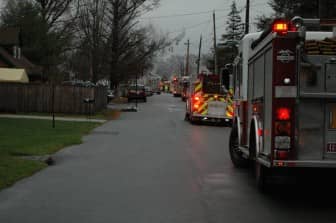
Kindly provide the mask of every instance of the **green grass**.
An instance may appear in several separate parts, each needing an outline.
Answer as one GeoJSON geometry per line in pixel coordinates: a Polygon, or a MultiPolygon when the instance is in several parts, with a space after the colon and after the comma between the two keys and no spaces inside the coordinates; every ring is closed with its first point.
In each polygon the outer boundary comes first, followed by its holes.
{"type": "Polygon", "coordinates": [[[56,129],[53,129],[49,120],[14,119],[0,118],[0,189],[8,186],[20,179],[24,177],[29,176],[45,167],[45,164],[38,161],[25,160],[16,156],[22,156],[45,155],[54,153],[67,146],[81,143],[82,136],[89,133],[93,129],[99,125],[98,123],[80,122],[66,122],[56,121],[56,129]]]}
{"type": "Polygon", "coordinates": [[[24,160],[23,159],[10,156],[3,156],[1,157],[0,158],[0,190],[2,189],[10,186],[17,181],[25,177],[33,175],[36,172],[48,166],[44,163],[36,161],[24,160]]]}
{"type": "MultiPolygon", "coordinates": [[[[55,117],[74,118],[86,118],[102,120],[113,120],[117,119],[120,115],[120,111],[115,109],[106,109],[102,111],[101,111],[89,116],[84,114],[69,114],[57,113],[56,112],[55,117]]],[[[51,117],[51,114],[49,113],[44,113],[33,112],[29,113],[16,113],[16,115],[21,115],[42,116],[46,116],[51,117]]],[[[12,114],[10,113],[1,113],[4,114],[12,114]]]]}

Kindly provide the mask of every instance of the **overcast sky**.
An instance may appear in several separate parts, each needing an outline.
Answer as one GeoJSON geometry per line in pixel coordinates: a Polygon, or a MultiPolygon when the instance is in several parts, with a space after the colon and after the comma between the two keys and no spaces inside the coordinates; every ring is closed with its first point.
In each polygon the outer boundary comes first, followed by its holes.
{"type": "MultiPolygon", "coordinates": [[[[172,53],[176,53],[183,54],[186,50],[185,42],[190,38],[191,44],[191,53],[197,54],[200,35],[201,33],[204,37],[203,47],[204,52],[209,50],[213,44],[213,34],[212,11],[216,9],[217,40],[225,31],[227,19],[227,14],[229,13],[232,0],[161,0],[160,7],[142,16],[141,22],[152,24],[164,33],[169,33],[169,37],[174,37],[181,33],[185,28],[186,32],[186,35],[179,45],[175,45],[172,53]],[[184,14],[194,14],[196,15],[181,16],[184,14]]],[[[251,31],[257,30],[253,24],[255,22],[254,18],[258,15],[265,14],[263,13],[270,14],[271,10],[267,4],[268,0],[250,0],[251,8],[251,31]]],[[[245,21],[245,8],[246,0],[236,0],[238,9],[242,9],[242,20],[245,21]]]]}

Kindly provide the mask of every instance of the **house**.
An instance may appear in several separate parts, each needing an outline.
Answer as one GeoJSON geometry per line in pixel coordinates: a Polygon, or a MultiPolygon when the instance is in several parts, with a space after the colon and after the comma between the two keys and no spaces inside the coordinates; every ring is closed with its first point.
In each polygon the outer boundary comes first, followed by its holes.
{"type": "Polygon", "coordinates": [[[0,68],[11,68],[24,69],[26,72],[30,81],[30,82],[43,81],[42,74],[42,68],[34,64],[27,58],[23,54],[21,50],[22,46],[21,33],[19,28],[8,27],[10,28],[1,28],[0,31],[0,68]]]}

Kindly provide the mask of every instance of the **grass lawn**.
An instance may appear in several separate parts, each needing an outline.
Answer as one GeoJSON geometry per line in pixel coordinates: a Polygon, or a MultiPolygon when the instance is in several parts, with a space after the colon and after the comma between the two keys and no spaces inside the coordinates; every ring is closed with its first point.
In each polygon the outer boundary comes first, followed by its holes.
{"type": "Polygon", "coordinates": [[[47,166],[43,163],[38,161],[23,160],[17,156],[24,156],[45,155],[54,153],[63,148],[75,144],[80,144],[82,136],[88,134],[93,129],[99,125],[98,123],[84,122],[65,122],[57,121],[55,130],[51,126],[51,121],[47,120],[14,119],[0,118],[0,189],[9,186],[18,180],[24,177],[29,176],[47,166]]]}
{"type": "MultiPolygon", "coordinates": [[[[86,118],[102,120],[115,120],[119,118],[121,113],[119,110],[115,109],[105,109],[105,110],[98,112],[90,116],[82,114],[70,114],[56,113],[55,115],[56,119],[57,117],[72,118],[86,118]]],[[[43,113],[34,112],[30,113],[14,113],[17,115],[23,115],[30,116],[28,115],[35,116],[46,116],[51,117],[51,114],[49,113],[43,113]]],[[[12,113],[0,113],[3,114],[14,114],[12,113]]]]}

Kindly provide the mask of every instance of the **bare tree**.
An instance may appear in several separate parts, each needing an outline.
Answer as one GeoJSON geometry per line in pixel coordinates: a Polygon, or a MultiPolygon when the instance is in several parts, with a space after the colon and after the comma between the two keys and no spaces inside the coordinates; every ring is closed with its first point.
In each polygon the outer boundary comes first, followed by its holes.
{"type": "Polygon", "coordinates": [[[104,51],[106,43],[107,35],[106,18],[106,14],[107,0],[82,0],[83,5],[80,6],[78,23],[79,25],[79,34],[81,41],[82,50],[88,58],[90,69],[90,75],[93,82],[97,81],[102,71],[104,60],[106,54],[104,51]]]}
{"type": "MultiPolygon", "coordinates": [[[[111,85],[114,85],[123,79],[123,76],[130,72],[124,70],[125,66],[123,66],[125,58],[131,55],[135,51],[141,39],[138,31],[136,18],[137,18],[144,12],[152,9],[158,4],[159,0],[109,0],[108,17],[110,29],[109,43],[111,52],[110,59],[110,79],[111,85]]],[[[143,54],[144,56],[148,56],[148,52],[143,54]]],[[[141,54],[137,54],[138,56],[141,54]]]]}
{"type": "Polygon", "coordinates": [[[32,0],[37,7],[42,20],[41,35],[42,35],[41,50],[43,53],[44,58],[42,62],[44,69],[45,75],[50,76],[52,68],[54,71],[57,66],[63,62],[61,55],[63,55],[66,50],[69,50],[71,39],[73,35],[74,25],[74,19],[71,15],[72,11],[70,7],[74,0],[60,0],[56,1],[52,0],[32,0]]]}

